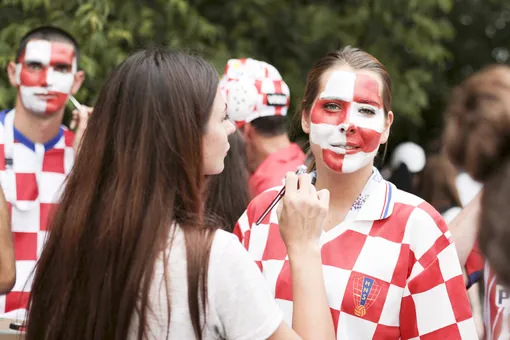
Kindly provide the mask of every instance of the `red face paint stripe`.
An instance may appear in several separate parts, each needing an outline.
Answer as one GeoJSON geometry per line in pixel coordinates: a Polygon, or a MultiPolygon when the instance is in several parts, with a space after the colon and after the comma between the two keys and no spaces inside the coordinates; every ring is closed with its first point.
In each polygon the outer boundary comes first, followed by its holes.
{"type": "Polygon", "coordinates": [[[365,74],[361,74],[357,73],[356,78],[354,92],[354,96],[353,101],[360,103],[365,103],[370,104],[376,106],[381,109],[382,103],[379,93],[379,84],[376,80],[369,76],[365,74]]]}
{"type": "Polygon", "coordinates": [[[330,150],[324,148],[323,153],[323,157],[324,161],[331,169],[335,171],[340,172],[342,171],[343,163],[344,163],[345,155],[343,154],[338,154],[330,150]]]}
{"type": "Polygon", "coordinates": [[[355,129],[357,133],[347,134],[347,143],[351,143],[357,145],[361,147],[361,150],[357,150],[363,152],[368,153],[372,152],[379,147],[380,143],[381,133],[374,130],[365,128],[355,127],[351,124],[350,129],[355,129]]]}
{"type": "Polygon", "coordinates": [[[323,99],[318,99],[315,104],[312,110],[311,117],[311,122],[315,124],[323,124],[338,125],[347,122],[348,117],[348,113],[350,108],[351,103],[337,100],[323,99]],[[323,106],[328,103],[334,103],[342,107],[336,112],[328,112],[323,106]]]}
{"type": "Polygon", "coordinates": [[[74,48],[71,45],[63,43],[51,42],[50,67],[59,64],[63,64],[72,65],[75,54],[74,48]]]}

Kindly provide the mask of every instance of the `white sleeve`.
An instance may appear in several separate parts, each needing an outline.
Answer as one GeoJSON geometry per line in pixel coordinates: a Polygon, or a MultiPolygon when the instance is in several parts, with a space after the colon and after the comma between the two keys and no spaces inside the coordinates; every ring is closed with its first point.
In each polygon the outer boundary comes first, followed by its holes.
{"type": "Polygon", "coordinates": [[[276,331],[283,319],[282,313],[270,292],[263,276],[259,269],[248,253],[242,246],[234,235],[218,230],[212,245],[208,280],[209,286],[210,307],[217,316],[219,324],[217,329],[223,338],[230,340],[249,340],[266,339],[276,331]]]}

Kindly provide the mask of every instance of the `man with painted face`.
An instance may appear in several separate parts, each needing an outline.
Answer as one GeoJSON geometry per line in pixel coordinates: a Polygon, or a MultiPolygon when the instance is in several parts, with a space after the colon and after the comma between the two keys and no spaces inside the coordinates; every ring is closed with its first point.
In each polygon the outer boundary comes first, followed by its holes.
{"type": "Polygon", "coordinates": [[[249,58],[242,59],[232,59],[228,61],[220,85],[226,100],[229,117],[234,121],[241,132],[245,141],[247,158],[247,166],[250,173],[249,183],[250,191],[253,197],[274,186],[281,185],[287,171],[294,171],[305,162],[305,155],[297,144],[291,143],[287,134],[285,117],[287,113],[290,101],[290,90],[275,67],[267,63],[249,58]]]}
{"type": "MultiPolygon", "coordinates": [[[[0,181],[10,208],[11,220],[11,229],[15,248],[16,266],[16,282],[11,292],[6,295],[0,295],[0,314],[8,317],[23,315],[17,311],[24,310],[30,289],[31,281],[30,276],[43,246],[48,226],[50,215],[58,200],[63,183],[73,164],[74,158],[74,133],[62,125],[65,107],[69,97],[78,91],[84,79],[84,72],[78,70],[79,46],[72,36],[60,29],[52,27],[40,27],[29,32],[21,39],[15,61],[10,62],[7,68],[10,83],[17,88],[17,94],[15,107],[0,112],[0,181]]],[[[79,122],[78,132],[84,128],[86,120],[79,122]]]]}

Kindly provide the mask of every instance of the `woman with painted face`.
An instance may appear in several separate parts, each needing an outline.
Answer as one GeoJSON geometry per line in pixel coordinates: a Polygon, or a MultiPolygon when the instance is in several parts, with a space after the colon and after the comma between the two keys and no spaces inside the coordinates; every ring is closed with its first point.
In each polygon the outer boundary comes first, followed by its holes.
{"type": "MultiPolygon", "coordinates": [[[[384,66],[371,55],[357,48],[347,47],[341,50],[330,53],[318,61],[309,74],[299,117],[303,131],[309,134],[311,150],[315,158],[311,166],[317,173],[316,189],[328,189],[331,194],[328,215],[320,238],[324,277],[330,310],[335,327],[337,339],[396,339],[427,338],[470,339],[477,337],[457,255],[446,224],[437,211],[418,197],[399,190],[391,183],[384,180],[373,164],[380,145],[386,143],[394,116],[391,110],[391,80],[384,66]]],[[[276,208],[257,226],[256,221],[278,192],[277,188],[265,192],[254,199],[238,222],[234,230],[263,273],[287,321],[291,322],[296,300],[285,244],[280,236],[279,219],[276,208]]]]}
{"type": "Polygon", "coordinates": [[[320,230],[327,214],[329,192],[315,190],[308,174],[298,177],[290,173],[287,177],[288,195],[284,203],[282,233],[289,250],[297,307],[294,318],[294,331],[282,321],[282,314],[256,266],[234,236],[218,229],[219,224],[206,218],[204,196],[206,176],[220,174],[229,148],[228,137],[235,130],[226,113],[226,105],[218,89],[218,75],[212,66],[201,58],[178,52],[152,50],[138,52],[120,65],[110,76],[100,94],[83,139],[83,143],[51,227],[52,231],[37,266],[29,306],[26,339],[274,339],[334,339],[334,332],[326,299],[319,248],[320,230]]]}

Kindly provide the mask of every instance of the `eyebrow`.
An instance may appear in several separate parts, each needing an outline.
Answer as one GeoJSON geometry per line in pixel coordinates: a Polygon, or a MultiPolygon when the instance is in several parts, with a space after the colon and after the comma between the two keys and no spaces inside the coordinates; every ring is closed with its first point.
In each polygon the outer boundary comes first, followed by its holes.
{"type": "Polygon", "coordinates": [[[367,104],[375,106],[379,108],[381,107],[381,104],[379,102],[368,99],[358,99],[355,101],[361,104],[367,104]]]}

